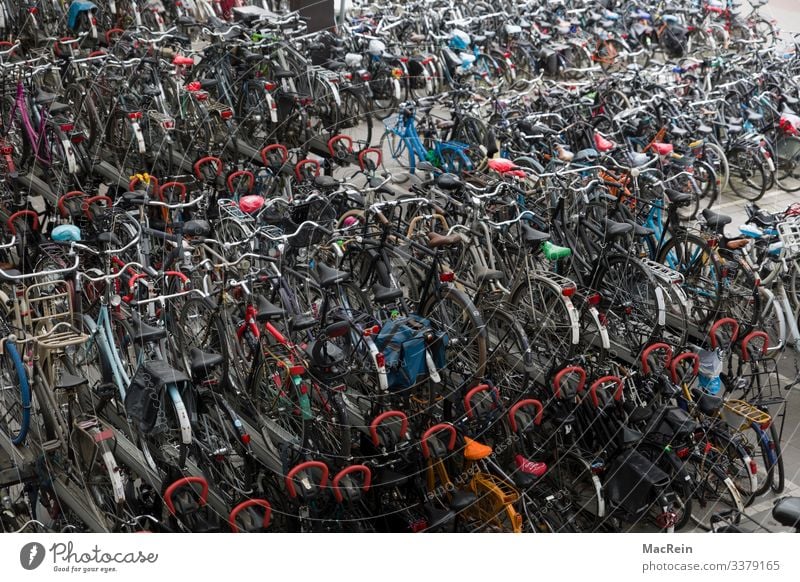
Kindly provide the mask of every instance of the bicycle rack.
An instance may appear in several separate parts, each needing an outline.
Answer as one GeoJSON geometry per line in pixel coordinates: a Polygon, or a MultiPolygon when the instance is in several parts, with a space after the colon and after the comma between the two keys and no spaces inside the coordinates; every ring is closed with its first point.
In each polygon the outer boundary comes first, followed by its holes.
{"type": "Polygon", "coordinates": [[[32,284],[25,288],[25,299],[28,306],[28,313],[26,317],[26,325],[38,345],[50,351],[84,343],[88,339],[87,335],[77,332],[72,325],[74,316],[69,288],[66,282],[61,280],[32,284]],[[51,331],[60,326],[65,327],[64,331],[51,331]],[[36,334],[44,327],[44,333],[36,334]],[[57,289],[65,289],[62,291],[54,291],[57,289]],[[39,313],[34,317],[33,312],[39,313]]]}
{"type": "Polygon", "coordinates": [[[647,258],[641,258],[640,260],[650,271],[655,277],[665,283],[672,284],[680,284],[684,282],[684,278],[682,274],[675,270],[647,258]]]}

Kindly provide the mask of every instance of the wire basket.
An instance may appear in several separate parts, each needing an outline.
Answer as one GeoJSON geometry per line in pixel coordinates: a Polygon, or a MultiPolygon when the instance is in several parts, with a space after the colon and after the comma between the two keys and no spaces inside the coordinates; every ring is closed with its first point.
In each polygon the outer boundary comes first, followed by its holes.
{"type": "Polygon", "coordinates": [[[730,400],[725,402],[720,413],[723,420],[733,431],[742,431],[749,430],[754,423],[762,427],[767,427],[772,421],[770,414],[742,400],[730,400]]]}
{"type": "Polygon", "coordinates": [[[777,225],[780,239],[783,244],[783,252],[785,257],[790,258],[794,258],[800,256],[800,221],[795,220],[782,222],[777,225]]]}

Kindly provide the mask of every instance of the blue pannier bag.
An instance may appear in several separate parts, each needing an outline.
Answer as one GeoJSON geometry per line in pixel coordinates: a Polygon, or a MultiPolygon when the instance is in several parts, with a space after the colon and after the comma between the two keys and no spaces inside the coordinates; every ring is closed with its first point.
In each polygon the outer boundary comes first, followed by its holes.
{"type": "Polygon", "coordinates": [[[425,353],[426,345],[438,370],[443,369],[445,365],[445,351],[448,341],[447,335],[436,330],[428,319],[415,315],[393,319],[384,325],[376,338],[376,345],[384,356],[389,388],[394,390],[411,388],[428,372],[425,353]],[[431,340],[428,344],[426,337],[431,340]]]}

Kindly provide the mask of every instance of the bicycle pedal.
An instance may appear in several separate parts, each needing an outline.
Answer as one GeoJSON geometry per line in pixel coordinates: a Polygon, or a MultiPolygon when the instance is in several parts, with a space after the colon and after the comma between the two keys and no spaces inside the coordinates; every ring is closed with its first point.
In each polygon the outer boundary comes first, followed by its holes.
{"type": "Polygon", "coordinates": [[[42,443],[42,448],[45,453],[50,453],[58,451],[61,449],[61,442],[56,439],[52,439],[42,443]]]}

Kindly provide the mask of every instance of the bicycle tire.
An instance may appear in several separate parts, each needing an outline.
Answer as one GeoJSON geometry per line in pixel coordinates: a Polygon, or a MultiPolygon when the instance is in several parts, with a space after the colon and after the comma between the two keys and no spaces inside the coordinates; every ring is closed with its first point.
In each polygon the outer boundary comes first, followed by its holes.
{"type": "Polygon", "coordinates": [[[445,287],[429,295],[424,305],[420,307],[419,314],[431,320],[435,327],[448,334],[449,341],[446,350],[446,368],[441,372],[452,379],[460,377],[461,381],[453,381],[447,385],[453,387],[464,385],[471,380],[484,378],[487,359],[487,344],[485,327],[479,311],[472,302],[462,291],[449,287],[445,287]],[[468,347],[472,354],[472,362],[466,361],[468,347]],[[463,330],[456,327],[459,322],[463,323],[463,330]],[[452,313],[448,313],[448,304],[452,309],[452,313]]]}
{"type": "Polygon", "coordinates": [[[6,340],[4,344],[4,351],[0,358],[0,375],[5,378],[0,392],[3,404],[0,408],[0,427],[13,445],[18,446],[25,442],[30,428],[32,396],[26,371],[14,341],[6,340]],[[10,384],[5,384],[7,379],[10,384]]]}
{"type": "Polygon", "coordinates": [[[762,198],[766,192],[769,180],[765,172],[762,162],[752,149],[736,148],[726,153],[729,167],[729,186],[738,197],[754,202],[762,198]]]}
{"type": "Polygon", "coordinates": [[[775,176],[776,183],[780,189],[790,193],[800,191],[800,138],[793,136],[780,136],[774,146],[775,155],[776,155],[775,163],[776,167],[775,176]]]}

